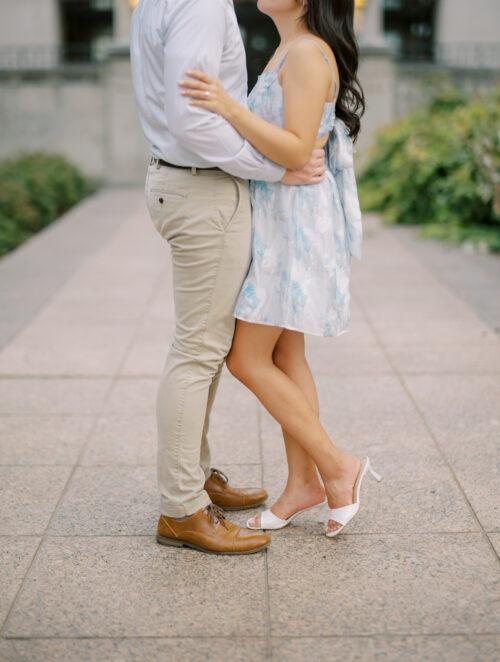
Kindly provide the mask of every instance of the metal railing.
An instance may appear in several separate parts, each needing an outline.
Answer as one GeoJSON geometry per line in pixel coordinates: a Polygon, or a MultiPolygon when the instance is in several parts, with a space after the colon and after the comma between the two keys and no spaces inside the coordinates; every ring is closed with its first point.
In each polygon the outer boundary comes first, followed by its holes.
{"type": "Polygon", "coordinates": [[[67,46],[28,45],[10,46],[0,46],[0,70],[45,70],[73,64],[95,63],[105,60],[109,49],[103,45],[77,44],[67,46]]]}
{"type": "MultiPolygon", "coordinates": [[[[110,44],[74,44],[66,46],[23,45],[15,46],[0,46],[0,70],[40,70],[56,68],[67,65],[100,62],[106,60],[110,44]]],[[[452,68],[481,69],[489,69],[500,70],[500,43],[462,43],[436,44],[432,46],[406,45],[399,54],[399,59],[404,62],[431,62],[452,68]]]]}
{"type": "Polygon", "coordinates": [[[405,62],[431,62],[452,68],[479,69],[495,69],[500,70],[500,42],[482,43],[438,43],[431,46],[422,47],[406,45],[399,54],[399,59],[405,62]]]}

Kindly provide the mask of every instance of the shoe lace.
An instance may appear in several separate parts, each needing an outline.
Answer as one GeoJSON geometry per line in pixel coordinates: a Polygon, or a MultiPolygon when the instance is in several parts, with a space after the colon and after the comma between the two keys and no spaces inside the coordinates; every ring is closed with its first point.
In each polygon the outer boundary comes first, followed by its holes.
{"type": "Polygon", "coordinates": [[[230,481],[229,480],[226,474],[225,474],[221,471],[215,468],[211,468],[211,473],[221,481],[226,484],[230,481]]]}
{"type": "Polygon", "coordinates": [[[211,503],[206,507],[206,511],[211,523],[215,524],[219,523],[227,529],[227,521],[223,509],[215,504],[211,503]]]}

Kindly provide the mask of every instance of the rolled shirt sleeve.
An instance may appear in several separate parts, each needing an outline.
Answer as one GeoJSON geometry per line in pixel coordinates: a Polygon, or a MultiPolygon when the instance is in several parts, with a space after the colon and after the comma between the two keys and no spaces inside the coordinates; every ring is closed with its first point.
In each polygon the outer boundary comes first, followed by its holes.
{"type": "Polygon", "coordinates": [[[164,85],[165,93],[164,106],[169,130],[181,145],[204,160],[235,176],[243,178],[277,182],[284,176],[285,168],[267,159],[247,141],[222,117],[205,109],[190,105],[188,98],[181,96],[178,82],[186,77],[187,69],[198,69],[218,79],[226,34],[227,0],[194,0],[169,16],[164,35],[164,85]]]}

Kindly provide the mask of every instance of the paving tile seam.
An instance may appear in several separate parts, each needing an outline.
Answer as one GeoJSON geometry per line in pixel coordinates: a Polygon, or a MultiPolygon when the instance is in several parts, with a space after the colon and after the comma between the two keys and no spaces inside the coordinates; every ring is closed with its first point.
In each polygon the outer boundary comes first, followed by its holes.
{"type": "Polygon", "coordinates": [[[115,637],[110,636],[88,635],[84,635],[71,637],[45,636],[22,636],[22,635],[8,636],[10,635],[0,636],[0,641],[35,641],[39,640],[48,641],[82,641],[89,640],[110,641],[133,640],[184,640],[191,641],[194,639],[206,639],[208,640],[217,639],[238,640],[243,639],[265,641],[266,637],[262,635],[233,635],[215,634],[213,635],[122,635],[115,637]]]}
{"type": "MultiPolygon", "coordinates": [[[[395,375],[423,424],[454,481],[478,526],[483,536],[489,547],[498,560],[499,556],[484,528],[465,491],[450,462],[447,455],[438,440],[424,413],[416,401],[404,377],[392,360],[390,355],[379,333],[375,327],[370,316],[366,313],[366,309],[361,303],[361,308],[366,316],[366,320],[379,344],[380,348],[384,354],[386,359],[393,369],[395,375]]],[[[422,265],[428,270],[428,268],[419,260],[422,265]]],[[[449,286],[445,286],[449,289],[449,286]]]]}
{"type": "MultiPolygon", "coordinates": [[[[76,466],[81,468],[88,469],[117,468],[125,469],[130,468],[155,468],[157,464],[147,463],[125,464],[121,463],[97,464],[85,464],[63,463],[34,463],[12,464],[5,464],[0,461],[0,467],[8,467],[12,468],[16,467],[20,468],[53,467],[72,467],[76,466]]],[[[221,462],[217,465],[229,466],[248,467],[254,466],[259,467],[260,463],[245,462],[243,463],[236,462],[226,463],[221,462]]],[[[0,420],[2,417],[0,414],[0,420]]]]}
{"type": "MultiPolygon", "coordinates": [[[[96,412],[86,411],[88,412],[80,412],[67,411],[46,413],[46,414],[34,411],[33,412],[15,411],[10,411],[8,412],[0,412],[0,419],[5,418],[19,418],[21,415],[23,419],[35,418],[40,419],[47,419],[52,417],[57,418],[81,417],[88,418],[96,417],[96,412]]],[[[111,416],[115,416],[118,414],[108,414],[111,416]]],[[[143,416],[143,414],[138,414],[138,416],[143,416]]]]}
{"type": "Polygon", "coordinates": [[[4,379],[13,381],[18,380],[45,380],[43,381],[65,380],[69,381],[74,380],[76,381],[83,380],[101,381],[115,378],[113,374],[96,373],[92,374],[64,374],[66,373],[56,374],[30,373],[22,373],[14,374],[0,373],[0,379],[4,379]]]}
{"type": "MultiPolygon", "coordinates": [[[[372,536],[387,537],[405,537],[409,538],[417,536],[425,537],[438,536],[441,538],[444,536],[483,536],[482,531],[472,531],[427,531],[397,532],[343,532],[342,537],[368,537],[372,536]]],[[[141,534],[127,533],[105,534],[100,533],[92,534],[75,534],[47,533],[43,539],[57,539],[61,538],[68,539],[102,539],[125,538],[147,538],[154,537],[154,533],[141,534]]],[[[0,534],[0,538],[33,537],[29,534],[0,534]]],[[[324,538],[322,533],[311,534],[311,531],[303,531],[310,537],[324,538]]],[[[275,533],[276,537],[287,537],[290,532],[283,532],[281,533],[275,533]]],[[[325,545],[335,545],[336,543],[326,539],[325,545]]],[[[233,513],[229,512],[230,517],[233,513]]],[[[299,526],[294,529],[298,530],[299,526]]]]}
{"type": "MultiPolygon", "coordinates": [[[[0,379],[13,380],[37,379],[44,380],[99,380],[114,379],[113,373],[84,373],[78,374],[52,373],[48,374],[38,373],[0,373],[0,379]]],[[[401,370],[400,373],[406,376],[421,376],[438,377],[457,376],[470,377],[493,376],[500,376],[500,370],[495,369],[491,370],[473,370],[441,371],[437,372],[429,371],[401,370]]],[[[393,373],[392,369],[369,371],[358,370],[354,373],[351,371],[336,371],[334,376],[328,371],[324,371],[315,369],[313,374],[325,377],[330,377],[335,379],[344,378],[385,376],[393,373]]],[[[134,373],[128,374],[124,372],[117,376],[117,381],[125,380],[158,379],[161,377],[161,373],[148,373],[140,374],[134,373]]]]}
{"type": "MultiPolygon", "coordinates": [[[[459,377],[469,377],[500,376],[500,370],[496,370],[473,371],[441,371],[437,372],[427,371],[410,371],[400,370],[401,374],[405,376],[421,376],[437,378],[440,377],[448,377],[452,376],[459,377]]],[[[393,370],[386,370],[384,371],[360,371],[353,375],[353,372],[335,372],[335,378],[344,377],[351,377],[355,376],[372,377],[391,375],[393,374],[393,370]]],[[[332,377],[331,372],[324,372],[316,370],[315,369],[314,374],[323,376],[332,377]]]]}
{"type": "MultiPolygon", "coordinates": [[[[269,579],[269,571],[268,554],[266,549],[264,564],[264,587],[265,592],[264,601],[264,619],[266,630],[266,650],[265,654],[267,659],[271,659],[273,653],[271,639],[271,626],[272,628],[271,611],[270,586],[269,579]]],[[[257,431],[258,445],[260,464],[261,486],[264,486],[264,454],[263,445],[262,422],[262,409],[258,405],[256,409],[257,421],[257,431]]]]}
{"type": "MultiPolygon", "coordinates": [[[[35,549],[30,562],[24,574],[14,597],[0,626],[0,637],[2,636],[8,624],[9,618],[17,605],[19,597],[25,585],[26,579],[29,575],[42,547],[44,542],[49,536],[49,532],[57,512],[67,493],[73,477],[86,452],[91,438],[95,431],[109,401],[116,381],[116,377],[111,379],[103,396],[100,409],[94,413],[95,417],[80,449],[77,460],[70,473],[49,518],[44,531],[40,538],[39,542],[35,549]]],[[[137,338],[141,324],[140,320],[135,323],[135,330],[130,339],[116,370],[116,375],[118,375],[124,366],[133,345],[137,338]]],[[[148,305],[153,301],[155,293],[161,284],[162,274],[159,274],[150,290],[149,294],[146,298],[148,305]]]]}
{"type": "MultiPolygon", "coordinates": [[[[251,640],[266,641],[267,637],[263,635],[248,635],[240,634],[227,635],[223,634],[205,635],[125,635],[115,636],[85,635],[69,637],[61,636],[24,636],[20,635],[10,636],[0,636],[0,641],[89,641],[153,640],[183,640],[190,641],[194,639],[209,640],[225,639],[230,641],[235,640],[251,640]]],[[[274,641],[293,639],[301,640],[320,639],[324,640],[381,638],[388,639],[410,638],[475,637],[495,637],[500,636],[500,631],[491,631],[481,632],[465,630],[460,631],[426,632],[380,632],[349,634],[322,635],[318,634],[300,635],[291,634],[281,635],[271,634],[270,639],[274,641]]]]}

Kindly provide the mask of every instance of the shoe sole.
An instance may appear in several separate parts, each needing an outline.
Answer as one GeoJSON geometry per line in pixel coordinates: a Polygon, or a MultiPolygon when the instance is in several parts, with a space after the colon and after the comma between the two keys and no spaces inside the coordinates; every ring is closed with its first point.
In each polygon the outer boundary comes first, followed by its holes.
{"type": "Polygon", "coordinates": [[[241,506],[233,506],[229,507],[225,506],[219,506],[221,507],[226,511],[232,512],[233,511],[251,510],[250,509],[256,508],[262,505],[267,501],[267,496],[266,498],[258,502],[252,504],[241,506]]]}
{"type": "Polygon", "coordinates": [[[218,555],[228,555],[232,556],[237,555],[247,555],[262,552],[269,546],[270,542],[258,548],[246,551],[228,552],[210,550],[196,545],[190,542],[173,539],[157,535],[156,540],[158,544],[166,546],[181,547],[179,548],[185,547],[190,548],[203,553],[218,555]]]}

